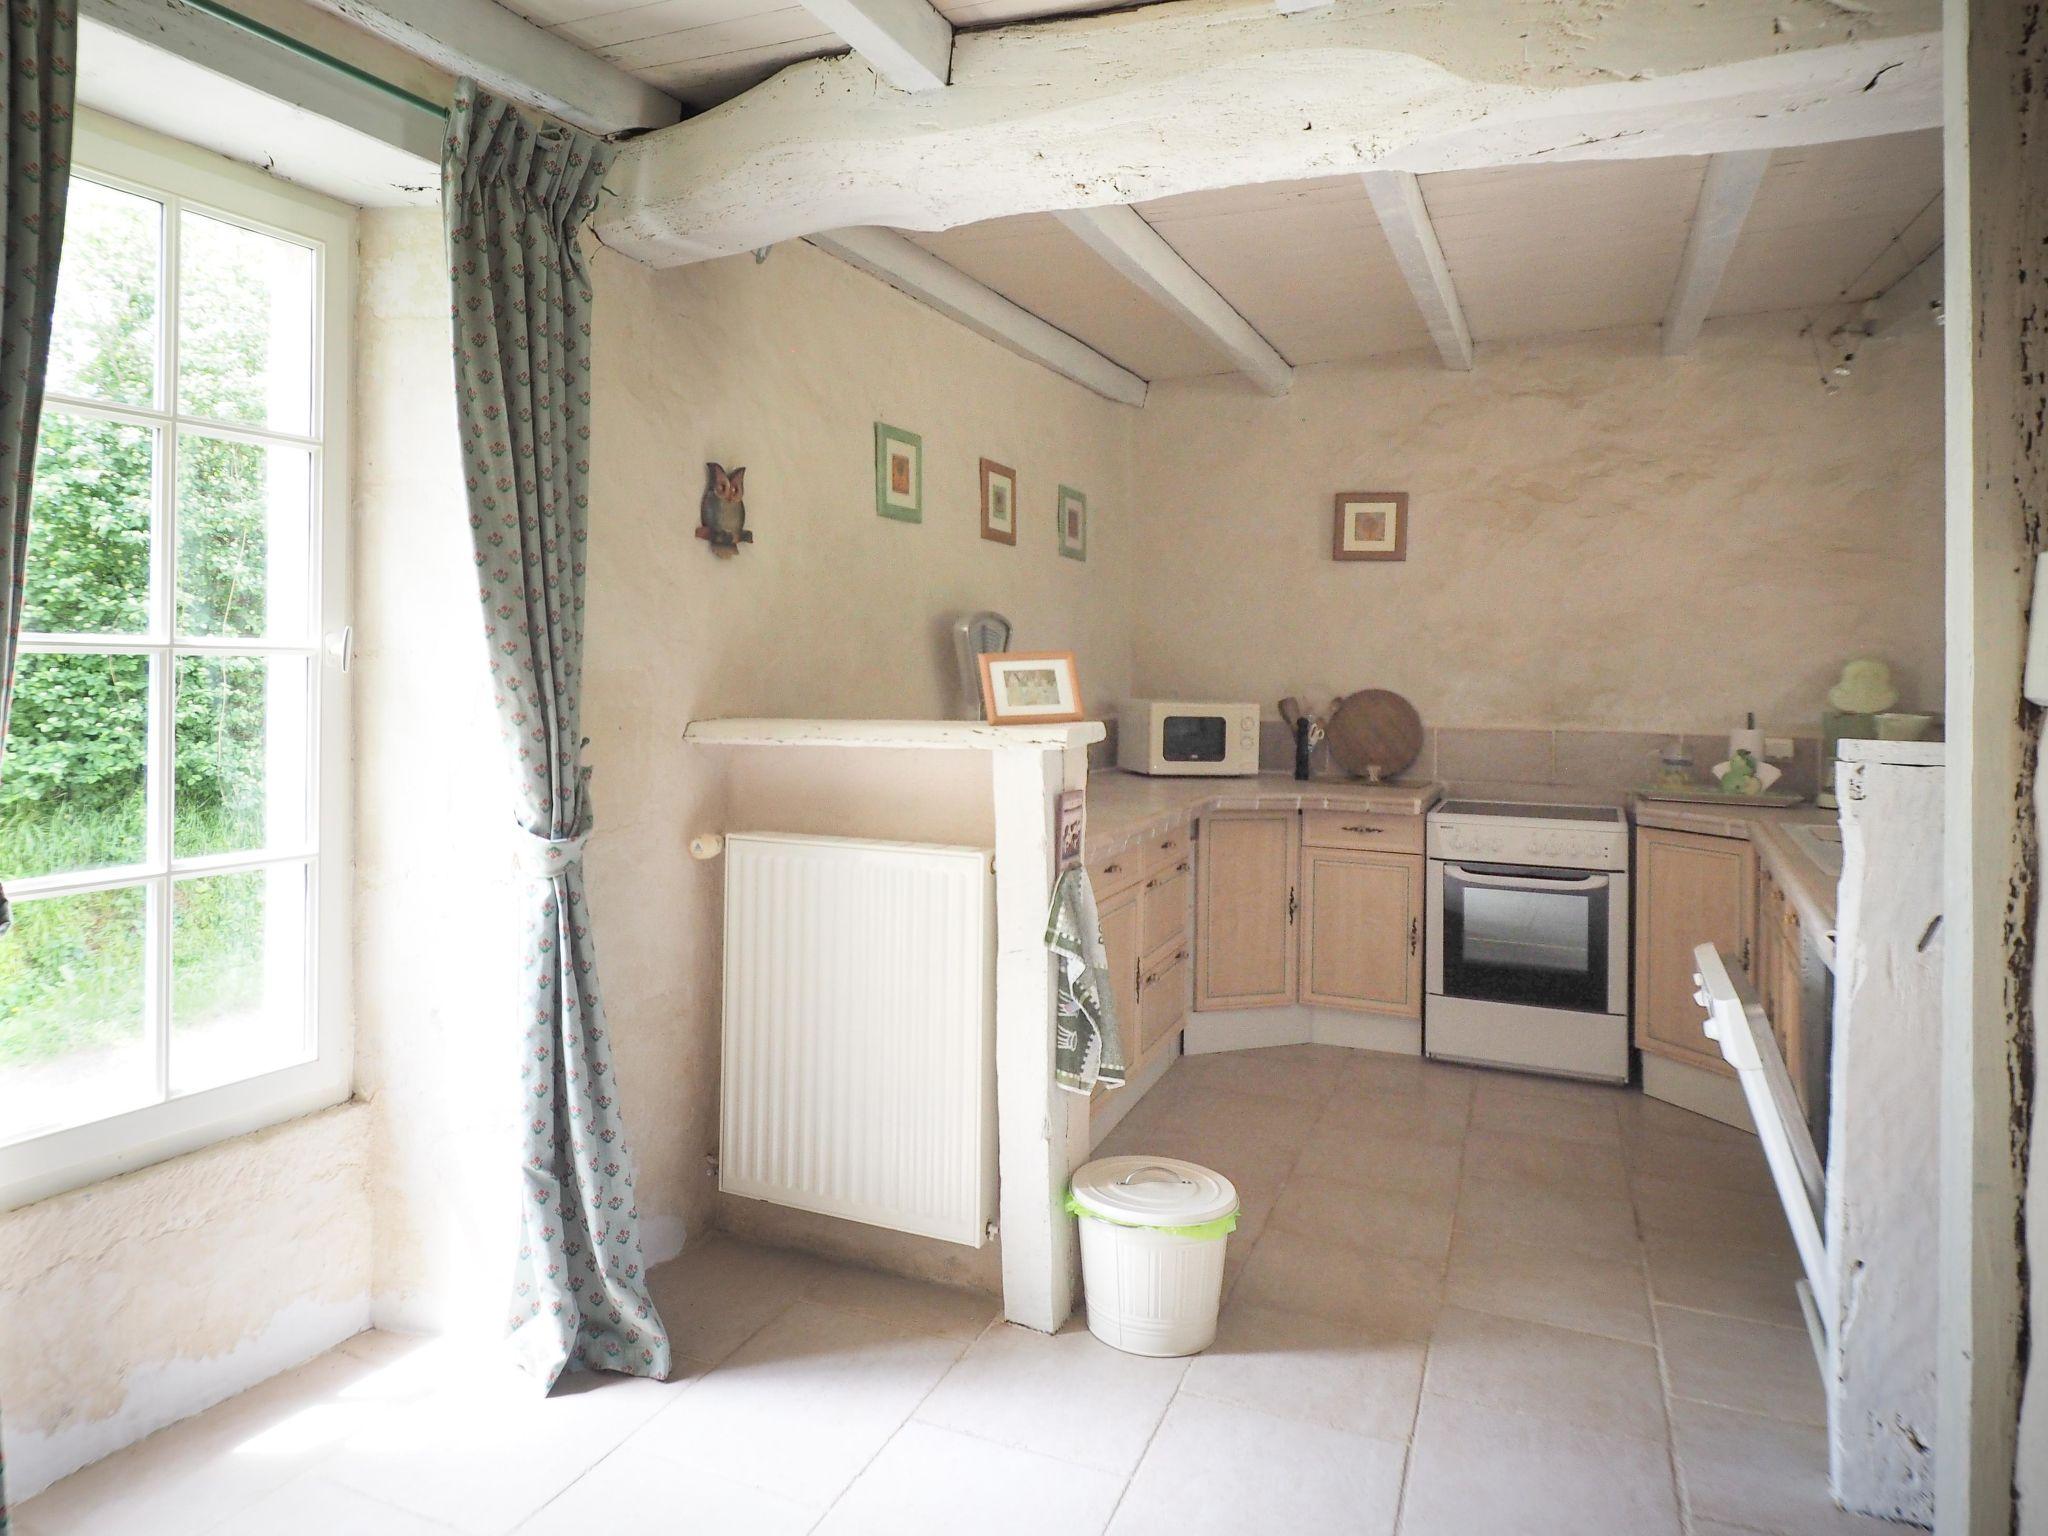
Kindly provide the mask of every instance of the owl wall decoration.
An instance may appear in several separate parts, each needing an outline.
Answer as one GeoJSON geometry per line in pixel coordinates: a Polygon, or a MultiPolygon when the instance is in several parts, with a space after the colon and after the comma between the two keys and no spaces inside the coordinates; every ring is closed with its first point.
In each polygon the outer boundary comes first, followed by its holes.
{"type": "Polygon", "coordinates": [[[722,559],[733,558],[741,544],[753,542],[754,535],[745,529],[746,513],[744,501],[744,466],[728,471],[715,462],[706,462],[707,482],[700,506],[700,524],[694,536],[708,542],[714,555],[722,559]]]}

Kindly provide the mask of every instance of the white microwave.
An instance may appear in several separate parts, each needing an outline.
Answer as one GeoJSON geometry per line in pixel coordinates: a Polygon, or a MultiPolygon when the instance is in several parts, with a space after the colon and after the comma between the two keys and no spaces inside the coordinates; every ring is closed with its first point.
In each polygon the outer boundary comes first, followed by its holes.
{"type": "Polygon", "coordinates": [[[1259,771],[1260,709],[1254,703],[1191,703],[1175,701],[1136,700],[1125,703],[1118,714],[1118,766],[1124,770],[1153,775],[1251,776],[1259,771]]]}

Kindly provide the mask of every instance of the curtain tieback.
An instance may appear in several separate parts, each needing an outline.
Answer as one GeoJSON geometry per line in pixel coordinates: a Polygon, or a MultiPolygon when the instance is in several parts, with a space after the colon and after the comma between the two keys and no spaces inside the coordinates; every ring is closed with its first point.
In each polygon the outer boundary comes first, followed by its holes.
{"type": "Polygon", "coordinates": [[[590,832],[587,820],[574,834],[559,838],[548,838],[533,833],[522,827],[515,826],[514,846],[517,859],[522,871],[533,879],[547,880],[566,873],[581,863],[590,832]]]}

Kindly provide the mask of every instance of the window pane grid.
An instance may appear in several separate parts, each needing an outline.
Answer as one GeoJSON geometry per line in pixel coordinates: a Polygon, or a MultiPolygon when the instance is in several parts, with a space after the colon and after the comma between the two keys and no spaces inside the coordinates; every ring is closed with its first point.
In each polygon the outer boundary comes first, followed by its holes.
{"type": "MultiPolygon", "coordinates": [[[[29,1137],[234,1082],[310,1059],[316,1051],[321,547],[326,254],[321,243],[164,192],[90,172],[80,178],[156,205],[155,300],[145,341],[154,352],[146,400],[132,387],[101,398],[58,388],[45,393],[44,412],[146,434],[150,447],[147,590],[141,632],[22,631],[21,657],[136,658],[147,665],[142,861],[33,874],[9,882],[21,910],[111,901],[139,928],[139,1037],[132,1039],[132,1070],[102,1102],[42,1109],[29,1137]],[[255,760],[255,800],[237,812],[231,795],[215,804],[219,832],[180,858],[178,683],[196,686],[217,675],[217,714],[258,680],[259,705],[236,738],[223,722],[217,776],[255,760]],[[248,337],[246,316],[183,316],[183,248],[190,214],[216,246],[249,232],[305,252],[303,260],[258,247],[255,262],[273,281],[259,292],[256,353],[272,358],[272,370],[249,382],[236,379],[234,352],[248,337]],[[186,572],[195,584],[211,580],[235,600],[189,610],[220,633],[181,634],[181,465],[187,502],[213,492],[207,532],[233,542],[225,568],[214,545],[186,572]],[[184,381],[179,350],[186,334],[199,334],[211,350],[204,382],[184,381]],[[214,487],[196,485],[190,472],[207,457],[229,469],[214,487]],[[258,420],[232,420],[216,412],[237,407],[258,420]],[[286,371],[273,366],[281,340],[286,371]],[[147,1060],[147,1098],[138,1073],[147,1060]]],[[[131,1003],[95,1001],[88,987],[70,1009],[84,1020],[111,1006],[110,1028],[131,1003]]],[[[0,1101],[22,1096],[19,1077],[0,1069],[0,1101]]],[[[116,284],[137,270],[116,266],[116,284]]]]}

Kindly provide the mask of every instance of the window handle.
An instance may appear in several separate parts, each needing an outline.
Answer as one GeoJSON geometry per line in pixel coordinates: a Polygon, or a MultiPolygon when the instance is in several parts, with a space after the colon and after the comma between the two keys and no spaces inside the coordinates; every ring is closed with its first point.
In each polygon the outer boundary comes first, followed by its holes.
{"type": "Polygon", "coordinates": [[[330,660],[345,674],[351,669],[353,658],[353,626],[344,626],[340,630],[330,633],[325,639],[325,649],[330,660]]]}

